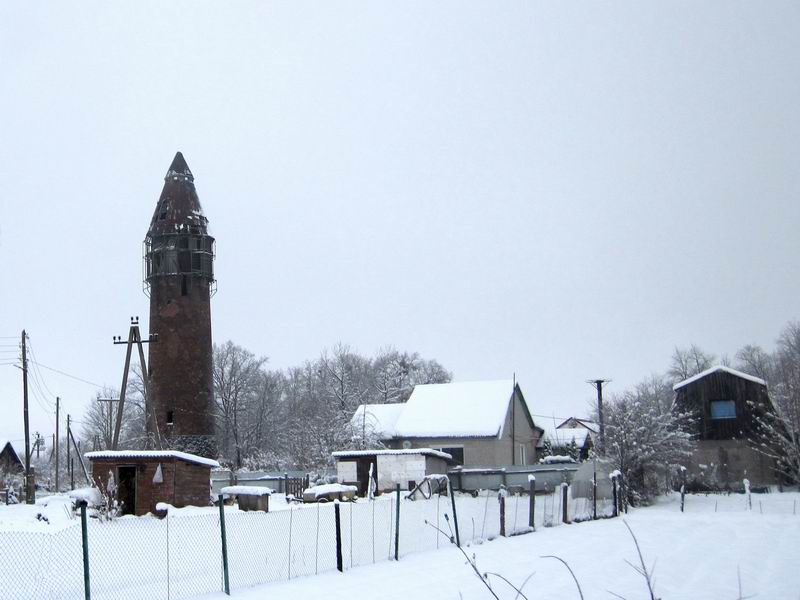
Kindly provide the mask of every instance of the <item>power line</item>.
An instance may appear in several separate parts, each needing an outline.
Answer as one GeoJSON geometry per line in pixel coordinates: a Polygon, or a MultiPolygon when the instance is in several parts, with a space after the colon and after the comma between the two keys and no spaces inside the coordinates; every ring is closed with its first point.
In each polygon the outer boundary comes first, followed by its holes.
{"type": "Polygon", "coordinates": [[[56,397],[49,388],[46,383],[44,379],[38,366],[37,359],[33,345],[29,343],[28,347],[30,350],[32,358],[31,362],[33,362],[35,366],[35,370],[38,375],[39,379],[47,392],[54,398],[56,397]]]}
{"type": "Polygon", "coordinates": [[[84,379],[57,369],[48,366],[36,361],[32,360],[29,362],[32,362],[38,366],[57,373],[70,378],[93,386],[102,389],[104,385],[84,379]]]}

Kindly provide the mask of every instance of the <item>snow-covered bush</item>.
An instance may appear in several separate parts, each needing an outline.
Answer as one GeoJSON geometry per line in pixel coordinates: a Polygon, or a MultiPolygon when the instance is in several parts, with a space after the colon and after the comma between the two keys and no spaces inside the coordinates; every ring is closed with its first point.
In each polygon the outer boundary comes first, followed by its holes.
{"type": "Polygon", "coordinates": [[[614,467],[622,473],[622,488],[624,496],[632,505],[647,503],[655,496],[665,491],[670,484],[669,480],[677,465],[690,455],[694,445],[690,428],[694,417],[674,411],[672,388],[663,377],[654,376],[612,400],[607,406],[605,414],[605,452],[614,467]]]}

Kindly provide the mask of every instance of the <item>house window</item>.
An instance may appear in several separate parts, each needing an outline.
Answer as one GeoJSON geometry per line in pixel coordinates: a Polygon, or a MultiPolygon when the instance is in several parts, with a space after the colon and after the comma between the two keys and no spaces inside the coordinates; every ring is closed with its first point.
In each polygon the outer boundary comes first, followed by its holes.
{"type": "Polygon", "coordinates": [[[174,423],[174,412],[172,411],[167,411],[167,414],[166,421],[168,425],[173,425],[174,423]]]}
{"type": "Polygon", "coordinates": [[[527,463],[526,448],[524,444],[520,444],[518,447],[518,453],[519,457],[518,460],[520,465],[526,465],[527,463]]]}
{"type": "Polygon", "coordinates": [[[445,453],[450,454],[452,457],[454,462],[460,465],[464,464],[464,447],[444,447],[439,450],[445,453]]]}
{"type": "Polygon", "coordinates": [[[710,402],[711,419],[736,419],[736,411],[735,402],[732,400],[715,400],[710,402]]]}

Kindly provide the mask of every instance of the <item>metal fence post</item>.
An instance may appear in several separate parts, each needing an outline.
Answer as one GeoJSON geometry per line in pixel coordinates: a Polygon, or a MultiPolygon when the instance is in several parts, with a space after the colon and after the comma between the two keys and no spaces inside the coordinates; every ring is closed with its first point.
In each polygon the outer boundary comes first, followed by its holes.
{"type": "Polygon", "coordinates": [[[399,560],[399,536],[400,514],[400,498],[401,496],[400,485],[399,482],[396,486],[396,516],[395,539],[395,561],[399,560]]]}
{"type": "Polygon", "coordinates": [[[224,588],[225,594],[230,595],[229,572],[227,546],[225,522],[223,494],[219,493],[220,526],[221,532],[222,552],[223,566],[224,588]]]}
{"type": "Polygon", "coordinates": [[[597,520],[597,479],[596,462],[596,458],[593,461],[593,481],[592,479],[593,491],[592,495],[593,501],[593,520],[597,520]]]}
{"type": "Polygon", "coordinates": [[[500,536],[504,537],[506,536],[505,517],[505,497],[502,491],[499,495],[500,511],[500,536]]]}
{"type": "Polygon", "coordinates": [[[80,508],[81,518],[82,543],[83,559],[84,588],[85,600],[91,600],[91,595],[90,577],[89,564],[88,541],[87,516],[86,512],[87,506],[87,502],[84,500],[80,500],[78,504],[80,508]]]}
{"type": "Polygon", "coordinates": [[[529,474],[529,495],[530,499],[529,508],[529,527],[535,530],[535,476],[529,474]]]}
{"type": "Polygon", "coordinates": [[[568,523],[568,484],[562,482],[561,486],[562,492],[562,523],[568,523]]]}
{"type": "Polygon", "coordinates": [[[335,515],[335,532],[336,554],[337,569],[339,572],[343,572],[342,541],[341,538],[340,503],[336,500],[334,505],[335,515]]]}
{"type": "Polygon", "coordinates": [[[453,516],[453,522],[455,533],[456,544],[460,549],[460,539],[456,506],[455,494],[452,486],[452,482],[448,480],[449,484],[453,516]]]}

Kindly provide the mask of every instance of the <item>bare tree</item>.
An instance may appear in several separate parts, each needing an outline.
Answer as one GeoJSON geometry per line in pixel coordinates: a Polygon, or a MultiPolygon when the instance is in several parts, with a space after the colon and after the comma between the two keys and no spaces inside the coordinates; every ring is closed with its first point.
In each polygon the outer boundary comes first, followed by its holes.
{"type": "Polygon", "coordinates": [[[667,373],[673,383],[680,382],[712,367],[717,359],[715,355],[706,353],[696,345],[692,344],[688,349],[676,347],[671,358],[671,365],[667,373]]]}
{"type": "Polygon", "coordinates": [[[242,467],[242,449],[246,431],[247,420],[246,416],[254,397],[258,393],[262,367],[267,361],[267,357],[257,357],[251,352],[229,341],[221,346],[214,345],[214,365],[213,370],[215,402],[218,410],[217,414],[223,432],[222,439],[223,452],[233,459],[237,468],[242,467]]]}
{"type": "Polygon", "coordinates": [[[767,381],[771,401],[771,405],[763,416],[757,418],[756,428],[757,436],[755,446],[761,452],[774,459],[779,475],[791,482],[800,483],[800,322],[788,322],[778,339],[775,353],[771,356],[752,350],[740,351],[745,367],[751,367],[751,363],[763,368],[758,375],[767,381]]]}

